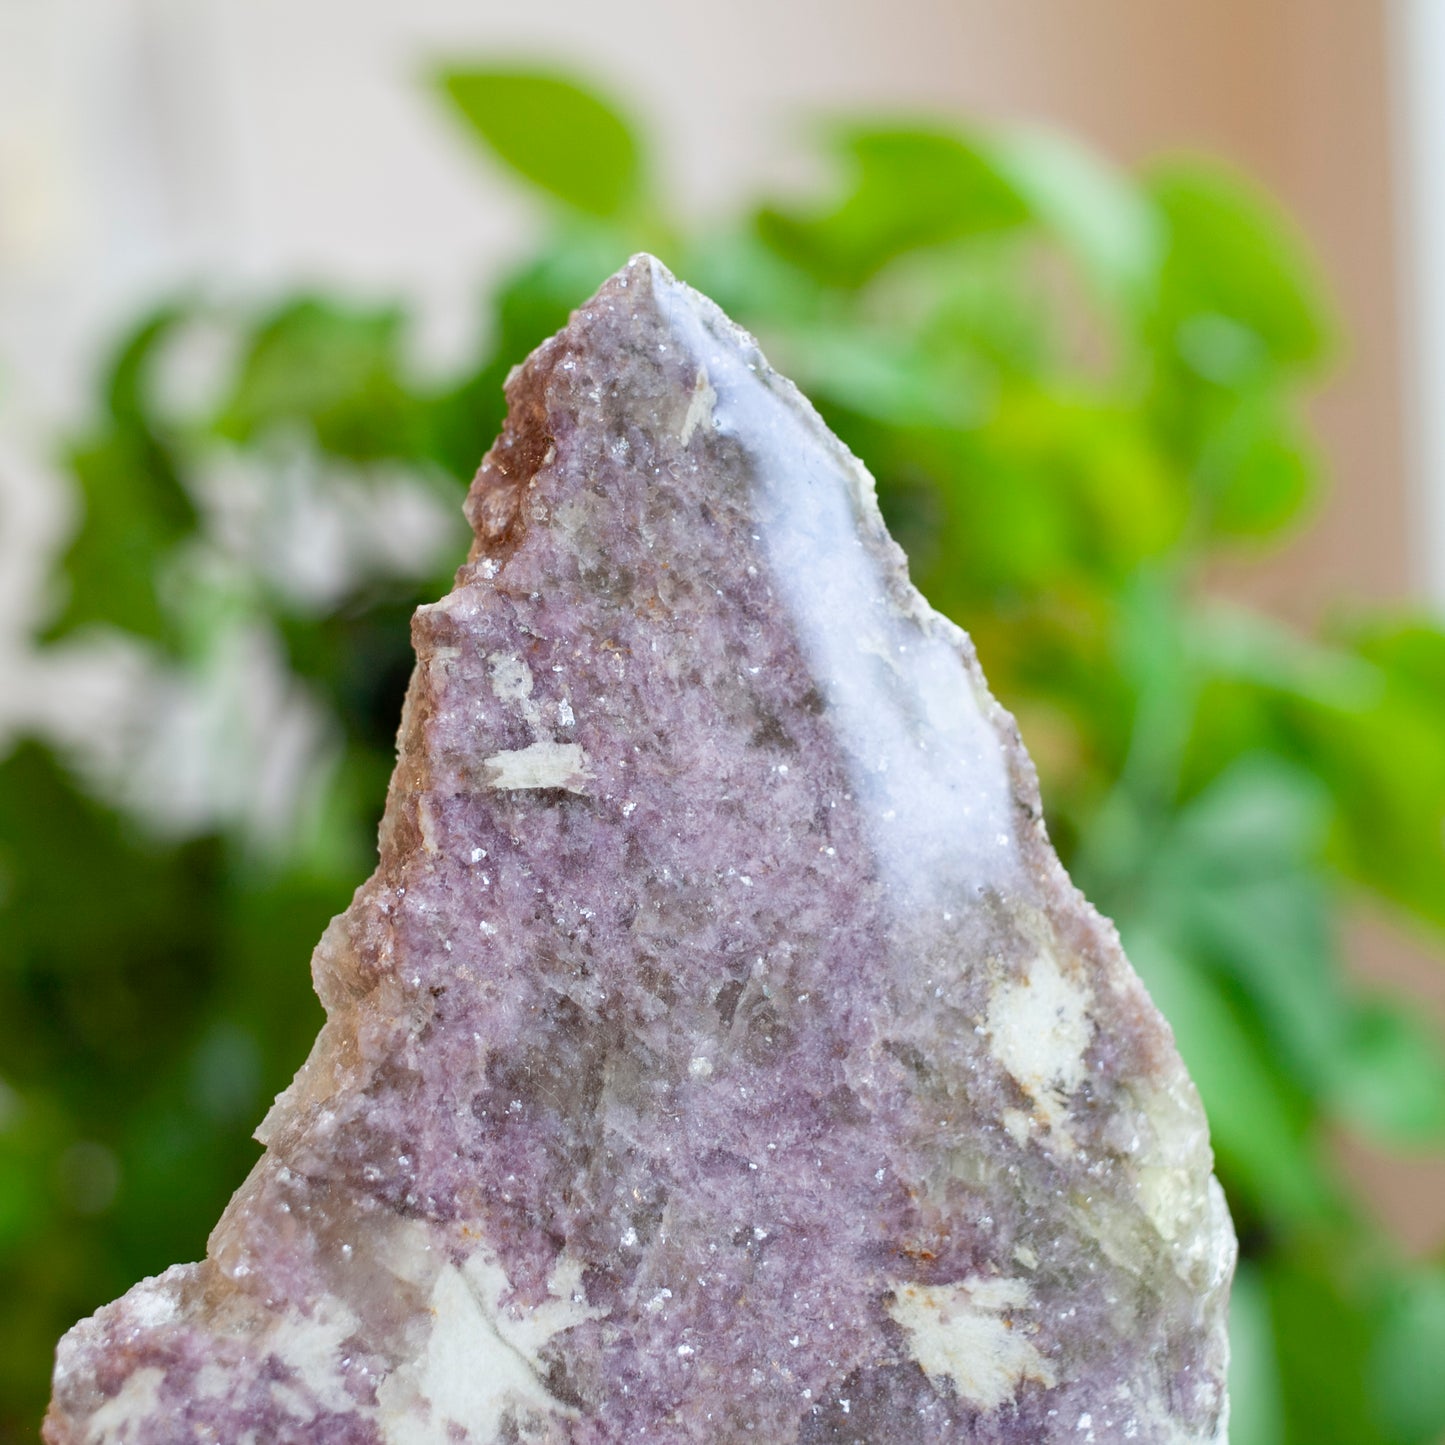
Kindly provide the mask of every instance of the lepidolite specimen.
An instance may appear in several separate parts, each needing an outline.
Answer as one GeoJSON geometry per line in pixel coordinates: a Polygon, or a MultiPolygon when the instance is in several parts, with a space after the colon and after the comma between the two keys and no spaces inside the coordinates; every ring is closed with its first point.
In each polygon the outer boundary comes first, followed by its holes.
{"type": "Polygon", "coordinates": [[[879,517],[869,476],[742,332],[650,258],[639,256],[512,376],[509,419],[467,498],[477,542],[450,595],[416,614],[413,677],[374,875],[320,941],[312,971],[329,1018],[310,1059],[260,1127],[266,1152],[216,1227],[205,1262],[171,1268],[79,1325],[61,1343],[46,1438],[53,1444],[495,1442],[928,1445],[932,1442],[1223,1442],[1225,1317],[1234,1246],[1194,1088],[1113,932],[1072,887],[1045,838],[1033,771],[1010,719],[989,696],[968,640],[918,596],[879,517]]]}

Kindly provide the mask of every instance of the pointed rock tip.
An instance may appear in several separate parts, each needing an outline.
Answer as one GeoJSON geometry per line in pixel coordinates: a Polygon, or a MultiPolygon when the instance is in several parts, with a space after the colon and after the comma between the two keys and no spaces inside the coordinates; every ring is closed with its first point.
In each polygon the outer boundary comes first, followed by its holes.
{"type": "MultiPolygon", "coordinates": [[[[509,374],[504,389],[509,406],[501,434],[482,461],[463,508],[477,538],[468,563],[486,557],[501,563],[519,545],[525,528],[524,500],[538,473],[582,435],[596,436],[594,406],[605,393],[610,401],[601,409],[614,419],[628,409],[644,431],[679,429],[685,444],[710,417],[716,397],[709,375],[721,368],[759,383],[806,424],[808,444],[830,451],[876,515],[872,477],[832,433],[800,391],[771,367],[753,336],[737,324],[711,298],[680,280],[653,254],[639,251],[599,286],[556,333],[542,342],[509,374]],[[658,365],[660,354],[670,352],[670,364],[658,365]]],[[[657,469],[656,485],[669,485],[668,469],[657,469]]],[[[572,484],[582,484],[584,477],[572,468],[572,484]]]]}
{"type": "Polygon", "coordinates": [[[642,251],[633,254],[625,264],[604,281],[591,298],[575,311],[560,335],[568,335],[578,319],[598,309],[614,308],[625,300],[627,310],[638,317],[650,312],[660,315],[675,328],[680,305],[686,307],[716,341],[727,340],[751,354],[760,354],[756,339],[735,321],[710,297],[681,279],[662,261],[650,252],[642,251]]]}

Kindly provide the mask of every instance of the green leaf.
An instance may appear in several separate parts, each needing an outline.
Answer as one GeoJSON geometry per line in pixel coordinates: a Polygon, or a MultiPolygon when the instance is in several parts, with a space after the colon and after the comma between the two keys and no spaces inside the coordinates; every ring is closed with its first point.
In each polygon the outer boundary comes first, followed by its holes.
{"type": "Polygon", "coordinates": [[[1328,311],[1313,258],[1282,210],[1253,185],[1221,167],[1193,160],[1156,167],[1146,187],[1166,220],[1168,237],[1159,318],[1164,339],[1197,374],[1221,385],[1237,385],[1253,379],[1267,366],[1298,369],[1315,365],[1325,353],[1329,335],[1328,311]]]}
{"type": "Polygon", "coordinates": [[[1232,1445],[1279,1445],[1283,1434],[1283,1412],[1268,1297],[1256,1267],[1247,1261],[1241,1261],[1231,1287],[1229,1318],[1230,1361],[1228,1383],[1230,1402],[1229,1439],[1232,1445]]]}
{"type": "Polygon", "coordinates": [[[983,147],[948,131],[915,127],[840,127],[834,134],[834,146],[852,167],[852,187],[840,204],[828,212],[807,214],[766,207],[758,215],[759,234],[778,253],[830,285],[856,289],[889,262],[907,251],[1015,226],[1027,220],[1027,207],[983,147]]]}
{"type": "Polygon", "coordinates": [[[191,310],[178,302],[163,306],[143,321],[124,341],[116,354],[103,387],[106,407],[110,416],[119,424],[147,428],[154,409],[152,368],[166,345],[191,316],[191,310]]]}
{"type": "Polygon", "coordinates": [[[166,307],[141,322],[121,343],[103,381],[107,415],[68,448],[67,462],[80,491],[81,521],[61,565],[68,588],[61,611],[44,635],[51,640],[89,626],[108,624],[163,643],[174,640],[159,600],[156,581],[174,547],[193,535],[199,518],[185,485],[176,440],[155,424],[152,414],[151,371],[158,356],[186,315],[180,307],[166,307]]]}
{"type": "Polygon", "coordinates": [[[1334,1249],[1322,1248],[1309,1252],[1296,1252],[1271,1260],[1264,1271],[1274,1323],[1287,1425],[1282,1445],[1406,1445],[1385,1427],[1369,1385],[1369,1366],[1377,1348],[1374,1300],[1358,1280],[1349,1277],[1334,1249]]]}
{"type": "Polygon", "coordinates": [[[912,340],[885,329],[867,330],[856,323],[840,326],[796,326],[791,329],[785,366],[795,368],[809,395],[896,427],[966,427],[980,422],[990,389],[988,378],[959,358],[946,360],[923,353],[912,340]]]}
{"type": "Polygon", "coordinates": [[[0,1075],[23,1085],[30,1079],[46,1079],[69,1099],[82,1101],[95,1113],[108,1115],[126,1103],[110,1086],[112,1071],[140,1087],[147,1081],[138,1061],[162,1047],[146,1037],[141,1020],[167,1032],[183,1032],[207,983],[220,920],[204,905],[217,888],[220,859],[213,839],[171,848],[140,836],[115,813],[82,793],[43,749],[27,742],[0,765],[0,861],[7,897],[0,919],[0,1075]]]}
{"type": "Polygon", "coordinates": [[[1376,681],[1373,690],[1349,706],[1312,705],[1306,700],[1279,699],[1279,722],[1294,745],[1331,788],[1337,808],[1334,860],[1349,874],[1439,927],[1445,927],[1445,747],[1445,693],[1435,684],[1445,660],[1445,632],[1425,625],[1408,625],[1361,635],[1355,663],[1376,681]]]}
{"type": "Polygon", "coordinates": [[[50,1176],[68,1130],[68,1121],[41,1096],[40,1104],[0,1080],[0,1263],[27,1246],[44,1227],[52,1207],[50,1176]]]}
{"type": "Polygon", "coordinates": [[[999,386],[983,422],[969,434],[933,484],[957,516],[955,565],[997,577],[1000,587],[1041,597],[1055,596],[1071,584],[1103,589],[1121,586],[1145,560],[1161,556],[1176,540],[1183,517],[1178,487],[1150,439],[1124,410],[1065,388],[1025,384],[999,386]]]}
{"type": "Polygon", "coordinates": [[[860,309],[865,322],[880,321],[917,340],[938,358],[962,357],[975,366],[988,366],[1003,380],[1032,387],[1053,382],[1059,342],[1059,319],[1038,283],[1032,255],[1024,252],[1009,232],[974,237],[907,254],[891,266],[888,284],[878,297],[868,297],[860,309]]]}
{"type": "Polygon", "coordinates": [[[1218,974],[1245,998],[1298,1087],[1323,1107],[1389,1141],[1416,1143],[1445,1135],[1445,1054],[1429,1029],[1379,1000],[1362,1000],[1346,987],[1332,924],[1327,880],[1319,867],[1330,819],[1329,795],[1317,779],[1280,759],[1258,754],[1240,760],[1179,814],[1170,832],[1156,840],[1147,879],[1149,915],[1183,955],[1218,974]]]}
{"type": "Polygon", "coordinates": [[[1438,1267],[1401,1281],[1389,1306],[1375,1347],[1369,1378],[1378,1415],[1386,1422],[1403,1445],[1433,1445],[1445,1435],[1445,1289],[1445,1269],[1438,1267]]]}
{"type": "Polygon", "coordinates": [[[310,433],[327,453],[352,459],[419,458],[426,450],[425,415],[405,384],[402,357],[404,315],[396,308],[360,309],[322,298],[308,297],[290,301],[259,324],[250,340],[233,387],[215,423],[218,434],[239,442],[255,442],[273,428],[299,427],[310,433]]]}
{"type": "Polygon", "coordinates": [[[1153,297],[1164,252],[1164,232],[1158,212],[1134,182],[1089,149],[1061,133],[1022,129],[1002,132],[988,144],[999,174],[1007,179],[1036,219],[1059,240],[1106,297],[1140,305],[1153,297]]]}
{"type": "Polygon", "coordinates": [[[1320,466],[1315,450],[1273,395],[1251,394],[1231,407],[1203,434],[1195,474],[1206,498],[1209,526],[1220,536],[1256,538],[1273,536],[1301,517],[1316,491],[1320,466]]]}
{"type": "Polygon", "coordinates": [[[740,320],[767,339],[787,335],[793,326],[817,324],[824,294],[816,280],[764,242],[750,216],[740,225],[721,224],[709,226],[703,233],[684,238],[676,271],[704,294],[714,299],[726,313],[740,320]]]}
{"type": "Polygon", "coordinates": [[[446,68],[436,77],[440,88],[472,130],[498,158],[528,182],[575,209],[596,216],[617,216],[637,203],[642,193],[643,171],[640,146],[630,126],[612,106],[576,82],[551,73],[514,69],[446,68]]]}
{"type": "Polygon", "coordinates": [[[1358,1126],[1387,1143],[1409,1146],[1445,1141],[1445,1048],[1437,1032],[1418,1014],[1385,999],[1373,999],[1356,1010],[1335,1069],[1340,1111],[1358,1126]]]}
{"type": "Polygon", "coordinates": [[[97,624],[114,627],[173,647],[176,634],[161,605],[158,583],[166,562],[178,544],[194,534],[195,514],[168,449],[153,437],[129,427],[115,427],[83,439],[69,454],[69,467],[79,487],[83,515],[79,529],[64,556],[62,568],[68,588],[63,607],[44,635],[50,641],[97,624]]]}
{"type": "Polygon", "coordinates": [[[1385,615],[1354,622],[1349,639],[1362,655],[1384,670],[1388,678],[1403,692],[1407,691],[1423,706],[1445,703],[1445,628],[1438,624],[1415,618],[1385,615]]]}
{"type": "Polygon", "coordinates": [[[1202,668],[1213,678],[1241,682],[1291,697],[1312,706],[1351,713],[1364,712],[1378,705],[1385,697],[1385,678],[1380,669],[1356,651],[1314,640],[1273,619],[1227,602],[1203,602],[1189,617],[1190,645],[1202,668]]]}

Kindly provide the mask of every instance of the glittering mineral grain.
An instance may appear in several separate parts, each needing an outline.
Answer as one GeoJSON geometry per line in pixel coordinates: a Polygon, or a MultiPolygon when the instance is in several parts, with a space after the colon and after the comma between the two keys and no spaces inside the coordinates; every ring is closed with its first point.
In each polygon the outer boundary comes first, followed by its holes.
{"type": "Polygon", "coordinates": [[[865,1445],[1224,1441],[1225,1305],[1234,1249],[1197,1099],[1164,1026],[1104,923],[1071,886],[1044,837],[1034,776],[1010,719],[989,696],[967,638],[921,600],[879,518],[869,477],[744,334],[650,258],[638,257],[511,378],[509,419],[467,499],[477,542],[450,595],[415,616],[417,657],[374,875],[322,938],[312,968],[329,1017],[311,1058],[260,1128],[267,1151],[218,1224],[204,1263],[171,1268],[79,1325],[61,1342],[46,1438],[54,1445],[274,1442],[865,1445]]]}

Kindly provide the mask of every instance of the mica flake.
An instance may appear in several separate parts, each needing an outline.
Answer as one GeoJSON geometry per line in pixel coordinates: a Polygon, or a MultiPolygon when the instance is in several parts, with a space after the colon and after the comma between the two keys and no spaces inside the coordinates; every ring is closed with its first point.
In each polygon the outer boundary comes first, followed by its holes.
{"type": "Polygon", "coordinates": [[[914,1445],[1100,1442],[1224,1445],[1226,1312],[1235,1248],[1196,1092],[1114,933],[1073,888],[1045,837],[1034,772],[1011,719],[990,696],[967,637],[920,598],[878,514],[871,478],[746,335],[650,257],[638,256],[508,379],[509,417],[466,499],[476,541],[450,595],[415,614],[416,657],[374,874],[320,940],[311,969],[328,1017],[312,1054],[257,1131],[267,1150],[214,1229],[204,1262],[170,1268],[76,1326],[58,1346],[48,1445],[301,1445],[914,1445]]]}

